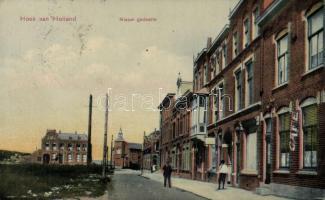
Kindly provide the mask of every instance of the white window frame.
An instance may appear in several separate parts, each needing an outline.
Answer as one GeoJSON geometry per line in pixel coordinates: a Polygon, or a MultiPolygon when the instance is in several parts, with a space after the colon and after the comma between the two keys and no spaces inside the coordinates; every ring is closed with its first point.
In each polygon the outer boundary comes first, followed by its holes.
{"type": "MultiPolygon", "coordinates": [[[[278,164],[277,168],[280,169],[289,170],[290,166],[290,161],[291,157],[290,152],[289,150],[288,165],[289,166],[285,167],[281,166],[281,158],[282,160],[281,153],[281,141],[280,128],[281,130],[280,121],[280,116],[284,114],[289,114],[289,121],[290,119],[290,109],[287,107],[282,107],[277,113],[277,138],[278,136],[277,145],[277,154],[278,164]]],[[[290,124],[289,125],[290,127],[290,124]]],[[[289,136],[290,138],[290,135],[289,136]]]]}
{"type": "Polygon", "coordinates": [[[258,6],[256,7],[255,7],[252,13],[252,38],[253,40],[257,38],[259,35],[259,27],[257,22],[257,18],[258,18],[260,14],[260,10],[258,6]]]}
{"type": "Polygon", "coordinates": [[[306,71],[313,71],[313,70],[323,66],[325,61],[324,62],[324,14],[322,15],[324,11],[324,6],[320,4],[316,4],[310,11],[310,12],[306,14],[306,34],[307,38],[306,39],[307,43],[306,48],[307,46],[307,64],[306,71]],[[318,14],[320,14],[323,18],[323,28],[318,30],[313,33],[310,33],[310,18],[318,14]],[[317,63],[314,67],[312,64],[311,54],[311,50],[312,38],[315,38],[313,37],[318,37],[316,44],[317,44],[317,56],[320,56],[322,60],[319,61],[320,57],[317,57],[317,63]],[[323,45],[322,50],[318,48],[320,44],[323,45]],[[323,37],[319,37],[322,33],[323,37]],[[323,42],[319,42],[319,40],[322,40],[323,42]],[[319,50],[321,50],[322,51],[320,53],[319,50]]]}
{"type": "Polygon", "coordinates": [[[233,59],[237,57],[235,56],[237,56],[239,52],[238,45],[239,40],[238,33],[236,30],[233,35],[233,48],[232,55],[233,53],[232,57],[233,59]]]}
{"type": "MultiPolygon", "coordinates": [[[[300,104],[301,111],[301,115],[303,118],[303,109],[309,106],[316,105],[317,107],[317,99],[313,97],[310,97],[306,99],[300,104]]],[[[304,161],[305,157],[304,152],[304,137],[303,130],[301,136],[302,146],[301,144],[302,152],[302,158],[301,163],[302,169],[316,170],[318,166],[317,157],[316,160],[316,166],[308,167],[308,168],[304,166],[304,161]]],[[[302,117],[302,131],[304,127],[304,120],[302,117]]],[[[319,148],[317,154],[316,152],[316,157],[320,156],[319,155],[319,148]]],[[[319,136],[319,129],[318,131],[318,138],[319,136]]],[[[319,121],[319,116],[317,116],[318,118],[319,121]]]]}
{"type": "Polygon", "coordinates": [[[289,81],[289,36],[288,29],[286,29],[281,32],[278,35],[275,39],[276,46],[275,51],[276,59],[275,57],[276,63],[276,76],[275,78],[276,86],[280,86],[288,83],[289,81]],[[279,46],[279,45],[284,38],[286,38],[288,43],[287,46],[287,50],[283,53],[280,56],[279,53],[281,50],[279,46]],[[286,66],[284,66],[282,70],[284,74],[283,77],[282,79],[281,77],[281,82],[278,80],[280,80],[280,76],[279,72],[280,70],[279,65],[280,67],[279,60],[284,59],[286,64],[286,66]]]}
{"type": "Polygon", "coordinates": [[[250,21],[249,17],[245,17],[247,18],[244,18],[243,23],[243,49],[247,48],[249,45],[251,41],[250,34],[251,34],[250,21]],[[246,26],[246,22],[245,24],[246,20],[248,22],[247,24],[247,28],[246,26]],[[247,30],[247,34],[246,32],[247,30]]]}
{"type": "Polygon", "coordinates": [[[254,103],[254,64],[253,59],[249,59],[249,60],[245,62],[245,67],[246,71],[245,76],[245,105],[246,107],[254,103]],[[248,64],[250,64],[251,68],[251,77],[249,77],[248,68],[248,64]],[[252,91],[250,90],[249,85],[249,78],[251,78],[252,88],[253,86],[252,91]],[[250,93],[252,93],[252,99],[250,103],[250,100],[250,93]]]}
{"type": "Polygon", "coordinates": [[[241,102],[243,98],[243,92],[244,94],[243,87],[243,81],[242,72],[243,74],[242,64],[241,64],[233,70],[233,74],[235,81],[235,96],[234,103],[235,111],[239,111],[239,110],[243,109],[244,105],[245,105],[244,102],[241,102]],[[240,79],[242,83],[241,84],[241,97],[239,100],[239,94],[237,88],[238,90],[237,86],[238,88],[237,74],[238,72],[242,73],[239,75],[241,75],[240,79]],[[239,105],[241,105],[241,108],[239,108],[239,105]]]}
{"type": "Polygon", "coordinates": [[[226,42],[224,42],[222,46],[222,52],[221,50],[222,54],[222,59],[221,57],[222,63],[221,64],[222,70],[225,69],[226,65],[227,49],[226,42]]]}

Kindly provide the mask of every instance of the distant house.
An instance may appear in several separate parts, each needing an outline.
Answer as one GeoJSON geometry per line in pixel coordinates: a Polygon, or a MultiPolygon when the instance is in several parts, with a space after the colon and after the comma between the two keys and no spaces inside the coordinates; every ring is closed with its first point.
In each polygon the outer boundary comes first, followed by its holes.
{"type": "Polygon", "coordinates": [[[141,158],[142,152],[142,144],[136,143],[130,143],[124,140],[122,131],[121,128],[115,141],[113,154],[114,162],[115,167],[120,168],[128,168],[139,169],[141,165],[142,157],[141,158]]]}
{"type": "Polygon", "coordinates": [[[47,130],[46,135],[42,139],[42,148],[33,152],[31,158],[31,162],[46,164],[53,164],[76,165],[85,165],[87,162],[87,142],[88,136],[85,134],[78,134],[77,132],[73,133],[68,133],[56,132],[56,130],[47,130]]]}

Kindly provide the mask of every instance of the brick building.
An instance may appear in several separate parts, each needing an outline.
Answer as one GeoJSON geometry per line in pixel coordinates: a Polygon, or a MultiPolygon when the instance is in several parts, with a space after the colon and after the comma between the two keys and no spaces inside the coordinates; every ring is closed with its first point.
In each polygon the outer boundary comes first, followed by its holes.
{"type": "Polygon", "coordinates": [[[183,81],[179,75],[177,82],[177,94],[171,93],[167,94],[159,106],[160,110],[161,110],[160,114],[161,124],[160,122],[161,140],[161,166],[163,166],[168,159],[170,161],[172,166],[175,173],[182,177],[192,177],[191,168],[191,142],[190,138],[191,124],[191,116],[190,103],[192,96],[192,82],[183,81]]]}
{"type": "Polygon", "coordinates": [[[258,21],[260,27],[261,43],[259,55],[262,59],[261,84],[262,102],[261,117],[262,137],[260,147],[262,153],[260,157],[260,181],[271,185],[262,185],[274,193],[295,198],[309,199],[324,196],[325,182],[325,100],[324,42],[324,1],[315,0],[305,1],[269,1],[264,2],[265,9],[258,21]]]}
{"type": "MultiPolygon", "coordinates": [[[[325,120],[325,107],[324,36],[324,1],[318,0],[302,1],[294,0],[290,1],[284,0],[240,0],[229,16],[229,22],[213,41],[209,37],[206,47],[195,57],[193,65],[193,91],[189,96],[188,100],[191,112],[190,126],[191,170],[190,174],[193,179],[207,180],[208,176],[214,173],[221,160],[225,160],[229,167],[228,180],[232,185],[251,190],[258,188],[257,192],[264,193],[271,192],[278,195],[306,199],[324,196],[325,172],[325,120]]],[[[162,109],[161,114],[162,150],[163,160],[170,155],[175,166],[178,166],[181,139],[176,136],[180,128],[175,110],[162,109]]],[[[160,107],[168,105],[174,107],[179,99],[175,94],[168,94],[162,102],[160,107]]]]}
{"type": "Polygon", "coordinates": [[[56,130],[47,130],[46,135],[42,139],[42,148],[32,153],[31,158],[31,162],[37,163],[50,164],[76,165],[83,165],[87,164],[87,144],[88,136],[85,134],[78,134],[77,132],[73,133],[68,133],[56,132],[56,130]]]}
{"type": "Polygon", "coordinates": [[[117,138],[114,142],[113,157],[114,166],[118,168],[127,168],[138,169],[141,167],[142,155],[142,144],[136,143],[131,143],[124,140],[123,135],[122,129],[120,129],[117,138]]]}
{"type": "Polygon", "coordinates": [[[159,131],[155,129],[153,132],[146,136],[144,138],[143,160],[143,168],[149,170],[151,170],[154,165],[156,171],[160,165],[160,136],[161,138],[160,131],[159,131]]]}

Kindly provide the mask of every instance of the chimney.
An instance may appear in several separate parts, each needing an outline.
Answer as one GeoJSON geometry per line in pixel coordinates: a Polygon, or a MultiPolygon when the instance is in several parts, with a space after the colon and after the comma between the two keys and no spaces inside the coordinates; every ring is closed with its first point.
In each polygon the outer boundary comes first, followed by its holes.
{"type": "Polygon", "coordinates": [[[212,45],[212,38],[210,37],[208,37],[207,42],[207,48],[210,48],[212,45]]]}
{"type": "Polygon", "coordinates": [[[92,161],[92,145],[91,140],[92,124],[92,96],[90,93],[89,100],[89,108],[88,125],[88,138],[87,147],[88,145],[87,152],[87,165],[90,165],[92,161]]]}

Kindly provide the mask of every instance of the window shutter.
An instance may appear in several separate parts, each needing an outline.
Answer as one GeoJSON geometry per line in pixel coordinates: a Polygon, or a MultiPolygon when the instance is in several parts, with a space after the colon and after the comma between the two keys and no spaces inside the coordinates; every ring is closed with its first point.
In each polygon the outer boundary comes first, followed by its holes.
{"type": "Polygon", "coordinates": [[[318,123],[317,111],[317,107],[316,105],[313,105],[303,108],[303,125],[305,126],[314,125],[318,123]]]}

